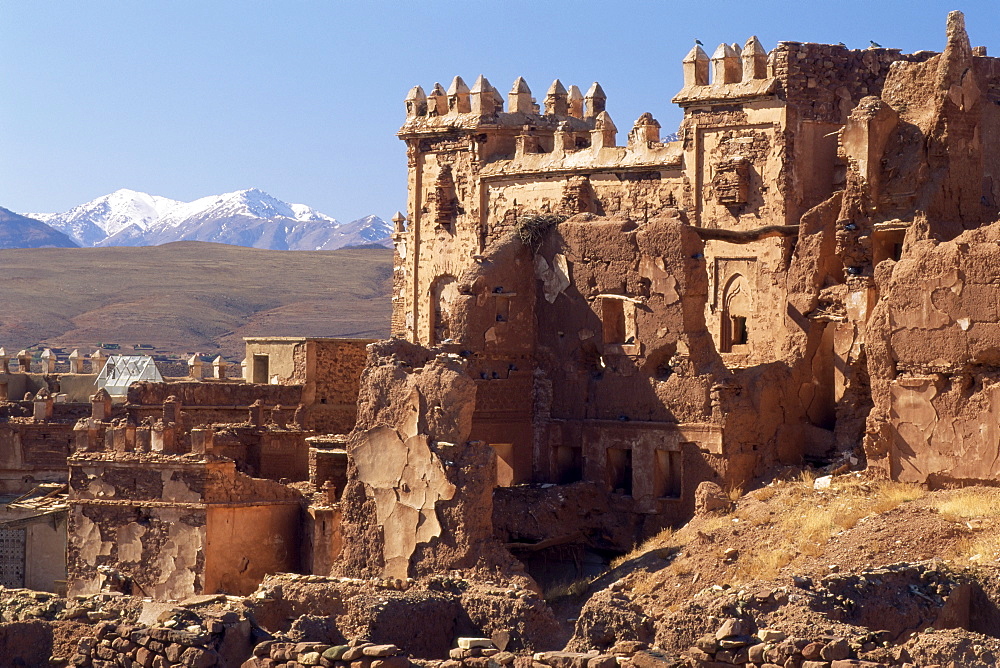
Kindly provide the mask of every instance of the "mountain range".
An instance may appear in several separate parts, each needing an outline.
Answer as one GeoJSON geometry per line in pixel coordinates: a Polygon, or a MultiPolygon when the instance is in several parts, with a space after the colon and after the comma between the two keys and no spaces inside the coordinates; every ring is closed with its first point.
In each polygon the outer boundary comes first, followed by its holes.
{"type": "Polygon", "coordinates": [[[77,246],[68,236],[37,220],[20,215],[0,207],[0,249],[53,247],[70,248],[77,246]]]}
{"type": "MultiPolygon", "coordinates": [[[[59,246],[58,237],[66,237],[72,244],[88,247],[124,246],[155,246],[177,241],[203,241],[274,250],[328,250],[367,245],[390,246],[391,225],[373,214],[345,224],[306,205],[286,203],[256,188],[205,197],[190,202],[183,202],[132,190],[122,189],[73,208],[63,213],[25,213],[19,219],[40,221],[59,234],[49,245],[59,246]]],[[[0,217],[0,228],[7,223],[0,217]]],[[[0,230],[0,244],[5,235],[0,230]]]]}

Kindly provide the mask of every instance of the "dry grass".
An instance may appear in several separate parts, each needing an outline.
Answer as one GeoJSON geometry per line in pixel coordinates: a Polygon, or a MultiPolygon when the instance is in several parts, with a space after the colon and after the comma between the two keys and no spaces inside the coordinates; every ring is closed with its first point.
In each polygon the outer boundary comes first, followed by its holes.
{"type": "Polygon", "coordinates": [[[612,570],[651,551],[674,546],[673,540],[675,535],[675,531],[672,527],[667,527],[657,534],[635,547],[628,553],[615,558],[611,561],[610,566],[612,570]]]}
{"type": "Polygon", "coordinates": [[[550,603],[563,598],[579,596],[586,592],[594,578],[590,577],[584,577],[573,581],[558,583],[545,589],[543,593],[543,599],[550,603]]]}
{"type": "MultiPolygon", "coordinates": [[[[798,556],[821,557],[831,537],[839,532],[853,528],[862,518],[877,513],[887,512],[905,503],[923,498],[927,492],[918,486],[901,483],[885,482],[872,485],[853,478],[835,479],[830,489],[821,494],[813,489],[814,474],[806,469],[794,480],[773,485],[762,495],[760,490],[750,495],[758,500],[776,501],[782,505],[768,541],[762,541],[752,549],[743,551],[737,563],[735,575],[746,580],[773,578],[798,556]]],[[[765,522],[755,521],[742,509],[737,509],[737,515],[757,526],[765,522]]]]}
{"type": "Polygon", "coordinates": [[[750,496],[758,501],[765,502],[773,498],[778,493],[774,486],[765,486],[750,493],[750,496]]]}
{"type": "MultiPolygon", "coordinates": [[[[756,540],[739,539],[739,554],[728,576],[734,578],[734,583],[775,578],[785,568],[804,558],[822,557],[832,536],[855,527],[864,517],[887,512],[904,504],[924,498],[928,492],[918,486],[904,483],[867,481],[855,476],[835,477],[827,490],[814,490],[814,474],[806,469],[793,479],[776,482],[743,495],[740,489],[727,492],[736,505],[733,513],[701,515],[676,531],[664,531],[613,562],[612,566],[617,567],[650,551],[662,548],[675,548],[680,554],[665,568],[677,579],[687,578],[701,567],[684,555],[689,545],[695,554],[712,544],[716,550],[732,544],[729,538],[733,529],[738,527],[742,532],[751,532],[756,540]]],[[[996,514],[1000,515],[1000,491],[989,490],[963,496],[954,496],[953,512],[981,512],[988,504],[982,498],[995,499],[996,514]]],[[[966,546],[968,556],[978,553],[1000,555],[1000,537],[990,545],[977,543],[966,546]]],[[[646,573],[636,575],[636,587],[640,582],[662,583],[662,578],[646,573]]]]}
{"type": "Polygon", "coordinates": [[[777,547],[773,546],[766,546],[768,548],[754,554],[747,559],[742,559],[737,563],[736,576],[747,581],[756,580],[767,580],[777,578],[781,570],[791,562],[795,556],[788,546],[777,547]]]}
{"type": "Polygon", "coordinates": [[[1000,489],[976,487],[961,490],[943,499],[936,500],[932,505],[944,518],[954,521],[975,518],[995,517],[1000,516],[1000,489]]]}
{"type": "Polygon", "coordinates": [[[981,564],[1000,561],[1000,534],[993,532],[986,532],[962,539],[955,546],[951,553],[947,557],[972,564],[981,564]]]}
{"type": "Polygon", "coordinates": [[[905,503],[923,498],[928,493],[918,485],[895,482],[881,482],[876,485],[876,497],[870,512],[877,513],[885,513],[905,503]]]}

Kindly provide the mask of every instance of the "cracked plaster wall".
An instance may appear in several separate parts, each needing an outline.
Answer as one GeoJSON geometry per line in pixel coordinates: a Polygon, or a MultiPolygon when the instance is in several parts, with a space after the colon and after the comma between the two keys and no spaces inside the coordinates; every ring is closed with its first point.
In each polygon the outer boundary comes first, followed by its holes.
{"type": "Polygon", "coordinates": [[[869,355],[875,405],[868,429],[879,437],[868,440],[869,461],[898,480],[936,485],[951,481],[1000,481],[1000,433],[996,427],[1000,414],[1000,251],[995,240],[1000,238],[1000,222],[945,242],[924,241],[913,243],[899,263],[883,262],[876,276],[882,296],[868,329],[869,355]]]}

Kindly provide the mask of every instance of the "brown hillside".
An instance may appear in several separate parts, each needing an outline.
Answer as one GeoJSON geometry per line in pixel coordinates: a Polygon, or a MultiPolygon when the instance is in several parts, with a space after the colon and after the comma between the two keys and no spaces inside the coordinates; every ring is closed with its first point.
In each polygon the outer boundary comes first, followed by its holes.
{"type": "Polygon", "coordinates": [[[0,264],[0,344],[11,351],[37,344],[90,350],[97,342],[114,342],[129,350],[135,344],[150,344],[163,351],[179,354],[194,351],[241,357],[243,336],[262,335],[344,336],[381,338],[388,335],[392,252],[385,249],[356,249],[320,252],[263,250],[199,242],[179,242],[156,247],[1,250],[0,264]]]}

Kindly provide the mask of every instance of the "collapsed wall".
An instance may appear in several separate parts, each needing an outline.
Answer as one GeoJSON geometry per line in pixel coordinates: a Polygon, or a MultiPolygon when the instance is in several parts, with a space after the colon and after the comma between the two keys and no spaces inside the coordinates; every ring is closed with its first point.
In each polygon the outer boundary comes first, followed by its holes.
{"type": "Polygon", "coordinates": [[[516,563],[493,537],[491,516],[496,467],[494,453],[485,443],[469,440],[476,387],[465,371],[465,362],[460,356],[431,350],[396,340],[376,343],[369,347],[369,363],[363,375],[357,424],[347,443],[349,456],[348,481],[341,502],[344,551],[337,569],[349,575],[403,578],[456,569],[482,569],[513,573],[516,563]]]}

